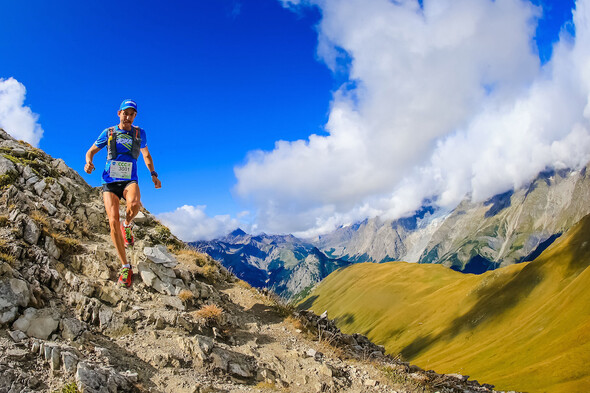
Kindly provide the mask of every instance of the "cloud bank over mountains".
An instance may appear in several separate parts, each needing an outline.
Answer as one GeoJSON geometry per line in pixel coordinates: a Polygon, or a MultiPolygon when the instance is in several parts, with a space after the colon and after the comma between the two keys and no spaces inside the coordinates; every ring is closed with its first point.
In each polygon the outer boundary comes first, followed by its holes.
{"type": "Polygon", "coordinates": [[[157,216],[174,234],[185,241],[204,240],[211,240],[224,235],[235,229],[240,225],[238,219],[229,217],[231,215],[219,215],[211,217],[205,212],[206,206],[202,205],[196,206],[184,205],[171,212],[162,213],[157,216]]]}
{"type": "Polygon", "coordinates": [[[590,0],[578,0],[574,11],[575,39],[563,30],[549,63],[542,65],[533,40],[542,9],[522,0],[424,0],[422,8],[417,1],[361,0],[283,0],[284,7],[319,7],[322,17],[318,27],[318,57],[336,73],[347,72],[348,80],[334,93],[325,135],[310,135],[307,140],[277,141],[273,151],[252,151],[244,164],[235,168],[237,194],[257,208],[259,228],[272,233],[292,232],[302,236],[312,236],[370,216],[396,218],[412,213],[426,198],[446,208],[453,207],[468,194],[475,200],[482,200],[513,187],[524,185],[546,167],[579,168],[590,160],[590,0]]]}
{"type": "Polygon", "coordinates": [[[32,112],[30,108],[24,105],[26,90],[25,86],[13,78],[4,79],[0,77],[0,127],[11,134],[14,138],[26,141],[34,146],[38,146],[39,142],[43,135],[43,130],[38,123],[38,115],[32,112]]]}

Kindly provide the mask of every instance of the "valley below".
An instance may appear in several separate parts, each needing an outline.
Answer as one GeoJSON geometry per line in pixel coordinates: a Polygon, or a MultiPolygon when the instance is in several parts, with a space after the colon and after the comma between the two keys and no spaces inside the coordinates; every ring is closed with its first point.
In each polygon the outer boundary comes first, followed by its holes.
{"type": "Polygon", "coordinates": [[[480,275],[459,273],[440,265],[394,262],[378,264],[372,263],[358,264],[336,271],[318,285],[299,306],[319,313],[326,311],[344,332],[361,332],[377,343],[384,345],[388,353],[395,354],[424,368],[446,373],[458,372],[493,384],[499,389],[533,392],[590,392],[590,291],[590,217],[586,217],[532,261],[503,267],[480,275]]]}

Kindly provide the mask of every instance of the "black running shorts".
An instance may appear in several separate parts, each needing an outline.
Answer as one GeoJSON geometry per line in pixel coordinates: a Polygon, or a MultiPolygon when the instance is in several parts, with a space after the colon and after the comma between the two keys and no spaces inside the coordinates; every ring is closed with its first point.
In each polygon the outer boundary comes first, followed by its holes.
{"type": "Polygon", "coordinates": [[[137,183],[137,181],[133,180],[129,181],[122,181],[103,184],[102,189],[103,187],[103,193],[106,192],[110,192],[116,195],[119,199],[123,198],[124,200],[123,192],[128,185],[133,183],[137,183]]]}

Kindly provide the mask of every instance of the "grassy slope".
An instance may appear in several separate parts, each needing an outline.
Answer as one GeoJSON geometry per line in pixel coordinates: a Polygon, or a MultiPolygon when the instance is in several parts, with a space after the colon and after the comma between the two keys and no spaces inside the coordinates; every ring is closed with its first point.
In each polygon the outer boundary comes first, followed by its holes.
{"type": "Polygon", "coordinates": [[[303,304],[318,313],[328,310],[330,318],[337,318],[339,326],[347,333],[362,332],[376,342],[385,345],[389,353],[400,354],[421,367],[447,373],[460,372],[480,381],[494,384],[500,389],[514,389],[533,392],[590,392],[590,217],[586,218],[559,239],[533,262],[510,266],[477,276],[458,273],[439,265],[423,265],[400,262],[380,264],[358,264],[335,272],[325,279],[303,304]]]}

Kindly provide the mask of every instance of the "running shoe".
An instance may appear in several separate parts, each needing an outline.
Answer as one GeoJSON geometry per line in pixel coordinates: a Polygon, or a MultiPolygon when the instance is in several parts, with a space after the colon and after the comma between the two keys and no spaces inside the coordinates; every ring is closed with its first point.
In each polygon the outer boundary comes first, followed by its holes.
{"type": "Polygon", "coordinates": [[[125,225],[123,221],[121,224],[121,230],[123,235],[125,246],[125,247],[134,245],[134,239],[132,231],[131,224],[127,225],[125,225]]]}
{"type": "Polygon", "coordinates": [[[121,287],[125,287],[127,288],[131,286],[132,280],[133,272],[131,267],[127,268],[126,267],[122,267],[120,272],[120,276],[119,277],[118,282],[121,287]]]}

